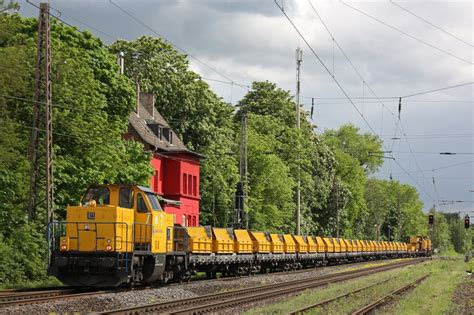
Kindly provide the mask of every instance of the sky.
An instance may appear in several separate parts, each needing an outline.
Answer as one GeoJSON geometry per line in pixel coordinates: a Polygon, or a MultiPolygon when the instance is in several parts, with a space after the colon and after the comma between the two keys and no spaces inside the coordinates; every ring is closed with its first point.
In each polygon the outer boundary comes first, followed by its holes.
{"type": "MultiPolygon", "coordinates": [[[[303,50],[300,102],[305,110],[310,111],[313,97],[315,102],[313,120],[319,133],[351,123],[359,127],[361,131],[377,134],[384,140],[384,150],[393,152],[384,154],[396,160],[387,159],[375,177],[385,179],[391,178],[416,186],[427,210],[435,204],[438,210],[474,214],[474,137],[473,85],[469,85],[403,98],[400,121],[398,117],[399,97],[467,83],[473,82],[473,1],[354,1],[278,0],[278,5],[272,0],[112,0],[121,8],[136,18],[138,22],[107,0],[52,0],[53,14],[82,30],[87,29],[109,44],[118,39],[132,40],[144,35],[163,37],[190,57],[191,68],[205,78],[213,90],[226,101],[235,104],[242,98],[253,81],[269,80],[291,93],[296,94],[296,70],[295,51],[298,46],[303,50]],[[305,40],[297,32],[284,13],[289,17],[305,40]],[[440,155],[439,152],[455,152],[457,155],[440,155]]],[[[37,17],[38,9],[24,1],[19,1],[21,15],[37,17]]]]}

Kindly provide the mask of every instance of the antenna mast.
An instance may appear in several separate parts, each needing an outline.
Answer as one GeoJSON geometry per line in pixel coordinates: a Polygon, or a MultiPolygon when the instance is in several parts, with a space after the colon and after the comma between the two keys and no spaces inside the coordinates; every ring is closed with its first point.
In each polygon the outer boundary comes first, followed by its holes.
{"type": "MultiPolygon", "coordinates": [[[[298,47],[296,50],[296,82],[297,80],[296,87],[296,126],[299,131],[300,129],[300,106],[299,102],[300,92],[300,68],[302,60],[302,50],[298,47]]],[[[300,162],[300,151],[299,153],[300,148],[299,137],[298,138],[297,163],[298,164],[297,185],[297,204],[296,227],[296,234],[299,235],[301,234],[301,180],[300,167],[301,169],[300,162]]]]}
{"type": "Polygon", "coordinates": [[[247,115],[245,111],[241,111],[241,122],[240,145],[240,155],[239,166],[240,180],[237,185],[236,200],[236,225],[241,228],[245,222],[245,226],[248,230],[249,223],[249,219],[244,210],[246,205],[248,182],[247,184],[248,176],[247,147],[247,115]]]}

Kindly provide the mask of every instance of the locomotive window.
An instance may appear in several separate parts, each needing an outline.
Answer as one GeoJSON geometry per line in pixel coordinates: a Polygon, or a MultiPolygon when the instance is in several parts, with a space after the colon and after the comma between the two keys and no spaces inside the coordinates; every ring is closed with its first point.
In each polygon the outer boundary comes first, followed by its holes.
{"type": "Polygon", "coordinates": [[[153,210],[157,210],[161,211],[162,209],[159,202],[156,194],[150,193],[146,193],[146,194],[151,205],[153,210]]]}
{"type": "Polygon", "coordinates": [[[108,188],[104,187],[94,187],[88,189],[82,200],[82,204],[86,205],[88,203],[93,200],[99,205],[105,205],[109,204],[109,198],[110,194],[108,188]]]}
{"type": "Polygon", "coordinates": [[[125,208],[133,208],[133,193],[132,189],[128,187],[123,187],[125,188],[120,188],[119,199],[119,206],[125,208]]]}
{"type": "Polygon", "coordinates": [[[137,211],[141,213],[147,213],[148,211],[148,209],[144,199],[142,195],[143,194],[138,194],[137,201],[137,211]]]}

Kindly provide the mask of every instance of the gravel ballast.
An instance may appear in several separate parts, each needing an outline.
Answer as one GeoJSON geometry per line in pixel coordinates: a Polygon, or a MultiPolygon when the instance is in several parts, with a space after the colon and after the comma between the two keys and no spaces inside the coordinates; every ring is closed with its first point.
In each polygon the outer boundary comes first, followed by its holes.
{"type": "Polygon", "coordinates": [[[362,268],[368,264],[373,265],[373,262],[361,263],[310,269],[304,272],[296,273],[277,273],[261,275],[250,277],[245,277],[222,280],[199,280],[184,284],[172,284],[152,289],[140,289],[128,291],[108,293],[51,301],[45,303],[24,305],[16,307],[10,307],[0,308],[0,314],[23,314],[28,313],[35,314],[64,313],[79,312],[84,313],[97,312],[115,309],[168,301],[194,297],[207,294],[266,284],[278,283],[287,281],[300,279],[342,271],[346,269],[362,268]]]}

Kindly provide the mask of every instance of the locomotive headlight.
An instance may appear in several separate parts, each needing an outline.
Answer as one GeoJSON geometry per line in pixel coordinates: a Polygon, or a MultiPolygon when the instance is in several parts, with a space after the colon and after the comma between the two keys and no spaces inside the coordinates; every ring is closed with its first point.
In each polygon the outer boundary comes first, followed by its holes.
{"type": "Polygon", "coordinates": [[[111,242],[111,240],[109,239],[107,239],[107,243],[110,244],[111,242]]]}
{"type": "Polygon", "coordinates": [[[112,251],[112,246],[110,245],[108,245],[105,247],[106,251],[112,251]]]}
{"type": "Polygon", "coordinates": [[[67,241],[69,241],[67,237],[61,237],[60,239],[59,250],[62,251],[67,251],[69,246],[69,242],[67,241]]]}

